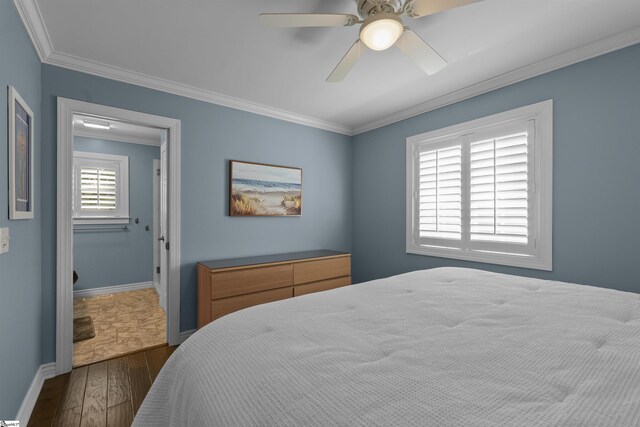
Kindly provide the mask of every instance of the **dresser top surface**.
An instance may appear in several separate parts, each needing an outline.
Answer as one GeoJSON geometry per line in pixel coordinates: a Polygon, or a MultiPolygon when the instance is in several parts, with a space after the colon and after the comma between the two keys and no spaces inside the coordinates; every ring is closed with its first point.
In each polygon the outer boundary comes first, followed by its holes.
{"type": "Polygon", "coordinates": [[[346,256],[350,255],[349,253],[330,250],[315,250],[309,251],[289,253],[250,257],[213,260],[198,262],[209,269],[219,269],[254,265],[293,261],[308,259],[342,256],[346,256]]]}

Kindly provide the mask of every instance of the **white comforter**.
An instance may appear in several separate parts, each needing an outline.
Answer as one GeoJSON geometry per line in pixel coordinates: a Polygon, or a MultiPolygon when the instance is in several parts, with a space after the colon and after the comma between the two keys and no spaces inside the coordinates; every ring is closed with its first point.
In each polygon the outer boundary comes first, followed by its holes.
{"type": "Polygon", "coordinates": [[[442,268],[411,273],[255,307],[223,317],[197,332],[175,351],[158,376],[136,417],[135,426],[462,426],[640,426],[640,295],[580,285],[516,277],[466,269],[442,268]]]}

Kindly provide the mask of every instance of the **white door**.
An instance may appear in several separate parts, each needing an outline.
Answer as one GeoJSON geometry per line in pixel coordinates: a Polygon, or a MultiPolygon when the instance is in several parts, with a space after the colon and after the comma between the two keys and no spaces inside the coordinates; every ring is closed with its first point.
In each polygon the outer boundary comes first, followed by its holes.
{"type": "MultiPolygon", "coordinates": [[[[161,236],[160,221],[160,159],[153,159],[153,166],[152,176],[153,184],[153,223],[152,227],[153,243],[153,284],[159,296],[160,294],[160,246],[161,242],[158,240],[161,236]]],[[[162,306],[162,307],[166,312],[166,307],[162,306]]]]}
{"type": "Polygon", "coordinates": [[[168,235],[168,162],[167,142],[165,137],[161,146],[160,155],[160,230],[158,239],[159,247],[160,269],[160,305],[166,312],[166,302],[168,275],[168,247],[169,243],[167,239],[168,235]]]}

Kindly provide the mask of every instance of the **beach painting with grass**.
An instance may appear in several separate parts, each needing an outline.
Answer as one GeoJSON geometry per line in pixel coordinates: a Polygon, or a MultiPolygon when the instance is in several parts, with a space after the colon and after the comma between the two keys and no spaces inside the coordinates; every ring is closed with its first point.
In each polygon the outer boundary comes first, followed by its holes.
{"type": "Polygon", "coordinates": [[[230,216],[300,216],[302,199],[302,170],[297,168],[237,161],[232,160],[229,167],[230,171],[230,216]]]}

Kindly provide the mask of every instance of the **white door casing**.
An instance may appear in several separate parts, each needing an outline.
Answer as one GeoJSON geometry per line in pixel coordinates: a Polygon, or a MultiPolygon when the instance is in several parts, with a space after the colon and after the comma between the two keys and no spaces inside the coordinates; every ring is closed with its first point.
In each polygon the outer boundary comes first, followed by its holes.
{"type": "Polygon", "coordinates": [[[160,151],[160,222],[160,234],[158,244],[159,250],[160,272],[160,306],[166,309],[167,275],[161,272],[166,271],[168,263],[168,255],[170,251],[170,244],[165,237],[168,236],[168,214],[167,210],[168,192],[168,159],[167,142],[163,141],[160,151]]]}
{"type": "MultiPolygon", "coordinates": [[[[153,278],[154,286],[159,296],[160,294],[160,274],[159,270],[160,266],[159,253],[159,243],[158,239],[160,236],[160,227],[159,223],[160,213],[160,163],[160,159],[154,159],[153,162],[152,174],[153,190],[153,212],[152,235],[153,257],[153,278]]],[[[166,311],[166,306],[161,307],[166,311]]]]}
{"type": "Polygon", "coordinates": [[[57,160],[56,279],[56,375],[72,371],[73,339],[73,295],[72,282],[73,260],[72,187],[73,144],[74,133],[73,126],[73,114],[91,115],[136,124],[155,127],[167,130],[167,227],[164,239],[170,244],[170,249],[165,252],[167,262],[166,275],[167,279],[166,290],[167,340],[170,345],[179,344],[180,326],[180,227],[181,205],[180,189],[181,147],[181,124],[180,120],[58,97],[57,102],[57,160]]]}

